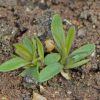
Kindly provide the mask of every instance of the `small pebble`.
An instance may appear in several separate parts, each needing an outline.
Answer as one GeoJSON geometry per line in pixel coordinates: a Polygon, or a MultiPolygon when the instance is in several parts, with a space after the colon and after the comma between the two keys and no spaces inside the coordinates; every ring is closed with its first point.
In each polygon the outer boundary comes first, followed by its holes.
{"type": "Polygon", "coordinates": [[[26,76],[25,78],[24,76],[24,81],[28,83],[34,83],[34,81],[32,80],[33,79],[28,76],[26,76]]]}
{"type": "Polygon", "coordinates": [[[96,24],[98,20],[97,21],[97,16],[93,15],[91,15],[91,20],[93,24],[96,24]]]}
{"type": "Polygon", "coordinates": [[[80,28],[78,31],[77,36],[80,38],[84,38],[86,35],[86,29],[84,28],[80,28]]]}
{"type": "Polygon", "coordinates": [[[22,96],[23,99],[21,100],[31,100],[31,98],[30,93],[23,93],[22,96]]]}
{"type": "Polygon", "coordinates": [[[94,64],[92,64],[92,70],[94,71],[98,69],[98,67],[96,63],[94,64]]]}
{"type": "Polygon", "coordinates": [[[64,19],[63,22],[64,25],[68,24],[71,25],[73,24],[69,21],[70,20],[64,19]]]}
{"type": "Polygon", "coordinates": [[[94,51],[91,55],[91,57],[95,57],[96,56],[96,52],[94,51]]]}
{"type": "Polygon", "coordinates": [[[51,3],[55,5],[57,5],[61,2],[58,0],[51,0],[51,3]]]}
{"type": "Polygon", "coordinates": [[[72,100],[70,98],[66,98],[66,100],[72,100]]]}
{"type": "Polygon", "coordinates": [[[34,93],[33,91],[33,99],[31,100],[48,100],[46,98],[41,95],[37,93],[34,93]]]}
{"type": "Polygon", "coordinates": [[[97,46],[97,50],[96,51],[97,55],[100,55],[100,46],[98,44],[97,46]]]}
{"type": "Polygon", "coordinates": [[[5,97],[0,97],[0,100],[9,100],[8,97],[4,96],[5,97]]]}
{"type": "Polygon", "coordinates": [[[79,27],[80,26],[81,26],[80,22],[77,20],[74,19],[70,22],[73,22],[71,23],[79,27]]]}
{"type": "Polygon", "coordinates": [[[73,93],[69,90],[68,91],[67,93],[69,94],[69,95],[73,93]]]}
{"type": "Polygon", "coordinates": [[[45,93],[46,91],[46,90],[41,84],[40,86],[40,90],[39,90],[41,94],[45,93]]]}
{"type": "Polygon", "coordinates": [[[87,20],[89,15],[89,11],[87,10],[85,10],[81,12],[80,17],[82,19],[83,19],[87,20]]]}
{"type": "Polygon", "coordinates": [[[94,30],[96,27],[96,25],[91,26],[93,27],[94,30]]]}
{"type": "Polygon", "coordinates": [[[44,44],[45,42],[46,52],[50,52],[54,50],[55,48],[54,41],[50,39],[49,39],[45,40],[44,44]]]}
{"type": "Polygon", "coordinates": [[[41,3],[43,2],[39,3],[39,8],[43,10],[45,10],[49,8],[48,4],[45,2],[41,3]]]}
{"type": "Polygon", "coordinates": [[[70,80],[71,78],[71,76],[68,70],[68,72],[61,71],[61,75],[67,80],[70,80]]]}
{"type": "Polygon", "coordinates": [[[25,100],[31,100],[30,96],[26,96],[22,99],[25,100]]]}

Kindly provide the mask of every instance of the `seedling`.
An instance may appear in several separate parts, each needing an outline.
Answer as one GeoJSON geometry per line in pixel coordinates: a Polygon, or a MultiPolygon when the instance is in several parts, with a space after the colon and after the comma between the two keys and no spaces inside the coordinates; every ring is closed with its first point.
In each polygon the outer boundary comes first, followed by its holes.
{"type": "Polygon", "coordinates": [[[25,37],[21,43],[18,43],[14,45],[15,49],[16,56],[13,58],[0,65],[0,72],[6,72],[10,71],[23,67],[24,69],[24,70],[20,75],[24,77],[26,76],[30,76],[32,78],[36,81],[39,82],[43,82],[48,80],[60,72],[62,68],[62,65],[58,62],[60,59],[60,55],[57,53],[53,53],[46,55],[45,59],[44,56],[44,49],[42,43],[37,37],[33,38],[30,40],[29,38],[25,37]],[[52,59],[53,56],[53,61],[52,59]]]}
{"type": "Polygon", "coordinates": [[[42,82],[46,81],[50,79],[59,73],[62,72],[63,69],[67,69],[76,68],[88,62],[89,60],[90,59],[86,59],[95,49],[95,45],[93,44],[88,44],[83,46],[76,50],[71,53],[70,52],[71,47],[75,36],[75,28],[73,25],[68,31],[67,36],[66,38],[65,33],[63,29],[62,21],[59,15],[54,15],[53,19],[52,20],[51,28],[52,34],[55,44],[56,50],[58,52],[54,53],[50,53],[45,56],[44,55],[44,50],[42,42],[36,37],[35,37],[31,39],[27,38],[27,37],[23,39],[23,41],[14,45],[15,49],[16,56],[11,59],[0,65],[0,72],[6,72],[10,71],[15,70],[22,67],[24,68],[24,70],[20,75],[24,77],[25,76],[29,76],[33,79],[38,82],[42,82]]]}
{"type": "Polygon", "coordinates": [[[74,40],[76,31],[75,32],[75,28],[74,26],[70,27],[70,28],[67,33],[67,37],[66,38],[65,33],[63,29],[62,21],[59,15],[54,15],[51,26],[52,35],[54,39],[56,46],[56,48],[59,53],[61,57],[61,60],[60,61],[62,65],[63,65],[65,69],[69,69],[78,67],[88,62],[90,60],[85,58],[88,57],[95,49],[95,45],[93,44],[87,44],[75,50],[71,53],[70,50],[74,40]]]}

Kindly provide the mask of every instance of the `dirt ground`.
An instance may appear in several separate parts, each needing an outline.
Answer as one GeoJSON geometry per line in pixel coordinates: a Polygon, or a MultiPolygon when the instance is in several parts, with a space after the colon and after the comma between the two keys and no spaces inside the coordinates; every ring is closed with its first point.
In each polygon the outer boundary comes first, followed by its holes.
{"type": "Polygon", "coordinates": [[[13,47],[13,43],[17,42],[22,40],[23,36],[31,36],[36,33],[37,35],[41,37],[45,35],[45,37],[50,37],[50,24],[52,16],[54,13],[58,13],[62,16],[64,24],[64,29],[66,30],[68,29],[66,20],[68,20],[74,25],[75,25],[77,30],[76,37],[72,50],[84,44],[91,43],[95,44],[96,46],[96,50],[92,56],[91,57],[91,62],[87,63],[87,64],[82,66],[81,68],[70,70],[72,76],[72,80],[67,80],[63,78],[60,74],[55,77],[47,82],[43,83],[42,85],[44,89],[42,92],[34,81],[30,82],[31,80],[32,79],[23,78],[17,75],[21,72],[21,69],[12,72],[6,73],[0,73],[0,100],[32,100],[33,91],[38,93],[47,98],[47,100],[100,100],[100,0],[0,0],[0,63],[1,63],[11,58],[13,51],[14,53],[13,47]],[[5,97],[6,99],[3,98],[5,97]]]}

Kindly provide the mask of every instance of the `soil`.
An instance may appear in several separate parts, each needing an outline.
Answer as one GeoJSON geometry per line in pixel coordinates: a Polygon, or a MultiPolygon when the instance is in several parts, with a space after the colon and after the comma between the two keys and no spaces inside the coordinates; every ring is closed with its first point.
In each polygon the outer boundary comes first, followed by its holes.
{"type": "Polygon", "coordinates": [[[0,100],[32,100],[33,91],[38,93],[42,95],[48,99],[46,100],[100,100],[100,0],[0,0],[0,63],[1,63],[11,58],[13,51],[14,53],[13,47],[13,43],[17,42],[22,40],[23,36],[31,36],[34,34],[38,34],[41,38],[45,38],[50,37],[51,32],[50,31],[50,26],[52,15],[55,13],[59,13],[62,17],[64,22],[64,26],[65,30],[67,30],[69,25],[67,25],[66,20],[68,20],[74,25],[75,25],[77,30],[76,37],[72,50],[84,44],[91,43],[95,44],[96,46],[96,51],[92,54],[90,62],[80,68],[76,69],[70,70],[72,76],[72,80],[68,80],[64,79],[61,75],[58,75],[52,79],[47,82],[43,83],[42,85],[45,91],[41,92],[37,85],[33,82],[32,81],[31,86],[26,80],[19,76],[18,75],[21,71],[20,69],[12,72],[6,73],[0,73],[0,100]]]}

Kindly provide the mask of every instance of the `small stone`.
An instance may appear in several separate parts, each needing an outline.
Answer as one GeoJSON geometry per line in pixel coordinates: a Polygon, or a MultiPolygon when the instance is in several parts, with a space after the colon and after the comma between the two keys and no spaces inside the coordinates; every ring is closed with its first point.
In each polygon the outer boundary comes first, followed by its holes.
{"type": "Polygon", "coordinates": [[[33,91],[33,99],[31,100],[48,100],[46,98],[41,95],[37,93],[34,93],[33,91]]]}
{"type": "Polygon", "coordinates": [[[100,76],[99,78],[100,74],[98,71],[95,76],[95,79],[99,90],[100,82],[100,76]]]}
{"type": "Polygon", "coordinates": [[[96,56],[96,52],[94,51],[91,55],[91,57],[95,57],[96,56]]]}
{"type": "Polygon", "coordinates": [[[39,3],[39,8],[45,10],[49,8],[49,5],[47,4],[48,3],[43,0],[44,1],[39,3]]]}
{"type": "Polygon", "coordinates": [[[99,45],[100,43],[99,41],[96,41],[96,45],[99,45]]]}
{"type": "Polygon", "coordinates": [[[94,71],[98,69],[98,67],[96,63],[92,65],[92,70],[94,70],[94,71]]]}
{"type": "Polygon", "coordinates": [[[54,50],[55,48],[54,41],[50,39],[46,39],[48,40],[45,40],[44,44],[45,43],[46,52],[50,52],[54,50]]]}
{"type": "Polygon", "coordinates": [[[91,20],[93,24],[96,24],[97,22],[97,16],[91,15],[91,20]]]}
{"type": "Polygon", "coordinates": [[[84,38],[86,35],[86,29],[84,28],[80,28],[78,31],[77,36],[80,38],[84,38]]]}
{"type": "Polygon", "coordinates": [[[69,20],[65,19],[64,18],[63,23],[64,25],[68,25],[66,24],[72,25],[72,24],[69,20]]]}
{"type": "Polygon", "coordinates": [[[32,99],[30,95],[32,95],[28,92],[26,93],[22,93],[22,97],[23,99],[21,100],[31,100],[32,99]]]}
{"type": "Polygon", "coordinates": [[[31,77],[27,76],[25,78],[24,76],[24,81],[28,83],[34,83],[34,82],[31,77]]]}
{"type": "Polygon", "coordinates": [[[58,0],[51,0],[52,4],[57,5],[61,2],[58,0]]]}
{"type": "Polygon", "coordinates": [[[85,77],[83,73],[81,77],[83,80],[85,77]]]}
{"type": "Polygon", "coordinates": [[[31,100],[30,96],[26,96],[22,99],[25,100],[31,100]]]}
{"type": "Polygon", "coordinates": [[[100,45],[97,45],[97,50],[96,51],[97,55],[100,55],[100,45]]]}
{"type": "Polygon", "coordinates": [[[33,4],[32,0],[17,0],[18,5],[24,6],[26,9],[26,11],[30,11],[34,8],[34,4],[33,4]]]}
{"type": "Polygon", "coordinates": [[[66,98],[66,100],[72,100],[70,98],[66,98]]]}
{"type": "Polygon", "coordinates": [[[89,11],[87,10],[85,10],[81,12],[80,17],[82,19],[83,19],[87,20],[89,15],[89,11]]]}
{"type": "Polygon", "coordinates": [[[95,29],[96,27],[96,25],[91,26],[95,29]]]}
{"type": "Polygon", "coordinates": [[[68,90],[67,94],[70,94],[68,95],[72,94],[72,92],[68,90]]]}
{"type": "Polygon", "coordinates": [[[9,100],[8,97],[4,96],[2,97],[0,97],[0,100],[9,100]]]}
{"type": "Polygon", "coordinates": [[[70,80],[71,79],[71,75],[68,70],[67,72],[61,71],[61,75],[67,80],[70,80]]]}
{"type": "Polygon", "coordinates": [[[29,12],[31,11],[30,8],[26,7],[26,11],[29,12]]]}
{"type": "Polygon", "coordinates": [[[71,23],[77,26],[80,26],[81,25],[79,21],[74,19],[70,22],[73,22],[71,23]]]}
{"type": "Polygon", "coordinates": [[[46,92],[46,90],[41,84],[40,86],[40,92],[41,94],[46,92]]]}
{"type": "Polygon", "coordinates": [[[59,96],[59,91],[55,91],[56,96],[58,94],[59,96]]]}

